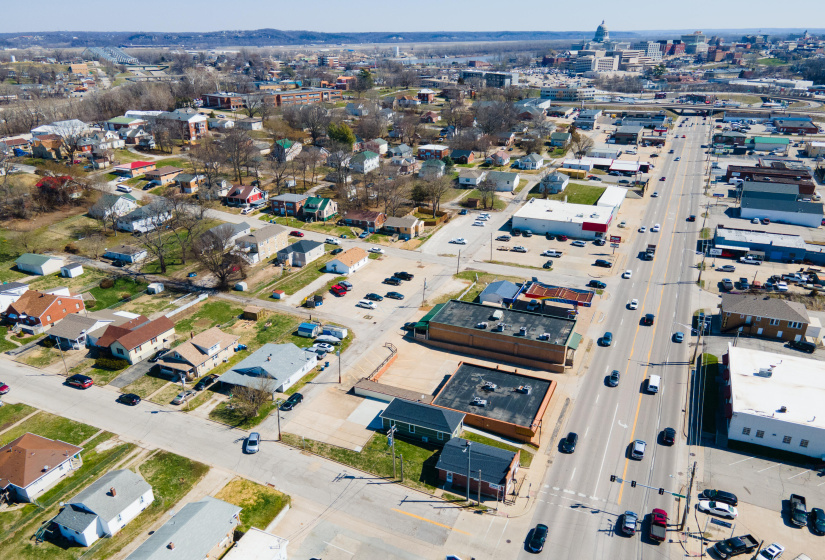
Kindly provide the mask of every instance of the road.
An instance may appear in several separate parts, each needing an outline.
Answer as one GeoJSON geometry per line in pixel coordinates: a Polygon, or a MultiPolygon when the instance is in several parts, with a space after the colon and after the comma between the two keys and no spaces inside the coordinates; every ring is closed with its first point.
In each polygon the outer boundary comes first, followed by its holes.
{"type": "Polygon", "coordinates": [[[578,396],[562,436],[570,430],[579,433],[580,441],[573,455],[557,454],[537,495],[538,503],[532,523],[546,523],[550,528],[548,543],[556,558],[668,558],[667,546],[656,548],[639,535],[632,539],[616,533],[620,513],[630,509],[642,516],[657,507],[668,510],[671,526],[679,521],[674,498],[639,486],[631,488],[629,481],[679,493],[685,484],[688,453],[682,432],[683,416],[691,336],[682,345],[672,342],[673,332],[682,331],[688,334],[692,311],[690,294],[696,280],[695,247],[702,221],[687,223],[686,216],[698,213],[705,156],[700,147],[707,137],[708,126],[685,128],[688,138],[673,140],[674,155],[669,156],[658,171],[668,179],[651,187],[660,191],[660,198],[649,198],[645,216],[648,233],[635,235],[628,265],[634,276],[616,283],[611,296],[600,309],[606,318],[588,334],[594,339],[609,330],[615,335],[612,347],[593,346],[594,357],[581,381],[578,396]],[[628,446],[635,439],[645,440],[648,448],[642,461],[629,460],[628,446]],[[668,447],[659,444],[663,428],[674,427],[678,434],[676,446],[668,447]],[[644,382],[652,374],[661,376],[663,382],[658,394],[648,394],[644,382]],[[654,261],[642,261],[636,256],[649,243],[658,243],[654,261]],[[607,387],[604,379],[614,368],[622,373],[618,388],[607,387]],[[656,315],[654,326],[642,326],[639,319],[648,312],[656,315]],[[639,310],[627,310],[627,303],[633,298],[640,300],[639,310]],[[650,225],[662,224],[661,234],[649,233],[650,225]],[[610,474],[627,481],[624,485],[610,481],[610,474]],[[672,161],[674,156],[681,156],[681,162],[672,161]]]}

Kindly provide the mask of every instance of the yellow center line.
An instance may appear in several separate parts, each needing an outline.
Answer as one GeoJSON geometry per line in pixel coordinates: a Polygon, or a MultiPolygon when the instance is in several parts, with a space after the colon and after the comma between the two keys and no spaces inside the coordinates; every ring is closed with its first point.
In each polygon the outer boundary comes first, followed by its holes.
{"type": "MultiPolygon", "coordinates": [[[[637,425],[643,393],[640,392],[637,402],[631,434],[630,441],[634,441],[635,432],[637,425]]],[[[682,197],[681,192],[685,183],[686,175],[681,176],[680,191],[680,199],[677,208],[677,223],[681,212],[682,197]]],[[[634,334],[633,345],[631,349],[631,353],[628,359],[628,370],[635,350],[636,338],[640,329],[640,325],[637,325],[636,333],[634,334]]],[[[647,378],[648,371],[653,348],[653,344],[651,343],[644,372],[644,379],[647,378]]],[[[666,260],[665,273],[669,267],[672,256],[672,251],[674,243],[672,238],[668,251],[668,256],[666,260]]],[[[629,464],[629,458],[626,457],[622,475],[622,481],[625,480],[627,471],[629,464]]],[[[621,483],[617,501],[617,505],[621,505],[624,486],[624,482],[621,483]]],[[[664,298],[660,298],[656,311],[657,317],[660,313],[660,309],[664,298]]],[[[649,282],[643,300],[646,301],[652,282],[649,282]]],[[[675,189],[671,189],[668,198],[668,208],[669,206],[675,189]]],[[[651,280],[653,275],[651,270],[651,280]]],[[[677,168],[681,165],[677,165],[677,168]]]]}
{"type": "Polygon", "coordinates": [[[471,533],[460,530],[445,524],[440,523],[412,513],[397,509],[393,508],[392,511],[406,515],[435,525],[441,527],[466,535],[471,536],[471,533]]]}

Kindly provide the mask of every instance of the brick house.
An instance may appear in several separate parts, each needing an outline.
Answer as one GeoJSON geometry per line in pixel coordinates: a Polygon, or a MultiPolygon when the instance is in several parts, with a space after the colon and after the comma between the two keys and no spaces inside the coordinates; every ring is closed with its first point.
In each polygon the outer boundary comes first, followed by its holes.
{"type": "Polygon", "coordinates": [[[370,232],[375,232],[383,227],[387,219],[386,213],[374,211],[348,211],[344,214],[343,218],[346,225],[358,227],[370,232]]]}
{"type": "Polygon", "coordinates": [[[232,187],[227,195],[226,201],[228,206],[249,206],[261,202],[265,202],[266,198],[266,194],[259,187],[252,185],[236,185],[232,187]]]}
{"type": "Polygon", "coordinates": [[[143,177],[146,179],[152,181],[160,185],[166,185],[174,181],[176,177],[184,171],[183,169],[171,166],[165,166],[158,169],[146,172],[143,177]]]}
{"type": "Polygon", "coordinates": [[[278,215],[285,216],[298,216],[309,197],[303,194],[298,194],[287,193],[270,198],[270,203],[272,208],[278,215]]]}
{"type": "Polygon", "coordinates": [[[441,159],[450,154],[450,148],[444,145],[430,144],[424,145],[418,147],[418,158],[423,160],[430,159],[441,159]]]}
{"type": "Polygon", "coordinates": [[[2,315],[5,320],[11,323],[19,324],[26,331],[39,333],[71,314],[82,312],[85,308],[83,300],[80,296],[76,296],[46,293],[35,290],[29,290],[21,295],[17,301],[11,303],[2,315]]]}
{"type": "Polygon", "coordinates": [[[397,436],[409,439],[413,439],[428,443],[444,444],[451,439],[459,437],[463,429],[464,413],[423,403],[395,397],[380,415],[384,430],[388,430],[394,426],[397,436]]]}
{"type": "Polygon", "coordinates": [[[469,150],[453,150],[450,156],[454,162],[461,164],[470,164],[475,162],[475,156],[473,151],[469,150]]]}
{"type": "Polygon", "coordinates": [[[426,88],[418,91],[417,97],[421,103],[433,103],[435,95],[435,91],[426,88]]]}
{"type": "Polygon", "coordinates": [[[453,487],[466,489],[469,469],[469,489],[471,495],[477,495],[480,489],[481,494],[503,500],[506,495],[512,490],[519,467],[520,451],[513,452],[476,442],[470,442],[458,437],[450,439],[444,446],[435,467],[440,481],[453,487]]]}
{"type": "Polygon", "coordinates": [[[720,306],[721,322],[721,331],[730,333],[737,331],[745,335],[784,340],[789,342],[804,340],[810,319],[806,308],[803,304],[765,296],[758,296],[743,294],[723,294],[720,306]]]}
{"type": "Polygon", "coordinates": [[[115,166],[114,172],[123,176],[131,178],[134,178],[156,169],[156,165],[154,162],[136,161],[115,166]]]}

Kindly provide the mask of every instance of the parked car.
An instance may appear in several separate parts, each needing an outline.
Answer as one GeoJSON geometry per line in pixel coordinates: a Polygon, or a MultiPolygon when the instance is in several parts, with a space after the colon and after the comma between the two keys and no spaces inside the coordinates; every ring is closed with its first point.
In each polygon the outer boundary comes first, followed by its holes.
{"type": "Polygon", "coordinates": [[[186,390],[179,393],[179,394],[170,402],[175,405],[179,405],[184,403],[197,393],[193,390],[186,390]]]}
{"type": "Polygon", "coordinates": [[[497,242],[498,241],[508,242],[511,240],[511,236],[504,234],[506,235],[501,235],[495,238],[497,242]]]}
{"type": "Polygon", "coordinates": [[[563,453],[572,454],[575,450],[577,443],[578,439],[578,435],[574,432],[570,432],[561,442],[560,446],[563,453]]]}
{"type": "Polygon", "coordinates": [[[0,382],[0,395],[4,395],[8,393],[10,391],[10,387],[6,384],[2,382],[0,382]]]}
{"type": "Polygon", "coordinates": [[[327,237],[323,242],[327,244],[340,245],[340,241],[337,239],[333,237],[327,237]]]}
{"type": "Polygon", "coordinates": [[[467,243],[466,239],[464,238],[454,238],[449,241],[449,243],[455,244],[466,245],[467,243]]]}
{"type": "Polygon", "coordinates": [[[729,492],[722,491],[711,489],[705,489],[699,496],[699,500],[706,500],[720,502],[728,504],[732,506],[738,506],[738,500],[737,496],[729,492]]]}
{"type": "Polygon", "coordinates": [[[551,260],[547,260],[542,266],[542,268],[547,269],[551,269],[553,265],[553,261],[551,260]]]}
{"type": "Polygon", "coordinates": [[[396,272],[393,276],[400,279],[405,281],[409,281],[413,279],[414,275],[410,273],[401,271],[403,272],[396,272]]]}
{"type": "Polygon", "coordinates": [[[215,382],[220,376],[216,374],[210,374],[199,381],[194,387],[194,391],[202,391],[208,387],[215,383],[215,382]]]}
{"type": "Polygon", "coordinates": [[[376,303],[366,299],[362,299],[357,302],[356,306],[363,308],[370,309],[374,309],[378,308],[376,303]]]}
{"type": "Polygon", "coordinates": [[[330,253],[332,256],[337,255],[343,252],[344,250],[343,248],[339,247],[335,249],[333,249],[330,253]]]}
{"type": "Polygon", "coordinates": [[[584,247],[586,246],[586,242],[581,240],[577,240],[572,243],[571,246],[580,247],[584,247]]]}
{"type": "Polygon", "coordinates": [[[157,352],[153,357],[148,360],[149,362],[154,363],[158,361],[159,359],[170,351],[170,349],[162,349],[157,351],[157,352]]]}
{"type": "Polygon", "coordinates": [[[303,395],[300,393],[295,393],[285,400],[280,406],[280,410],[285,411],[290,411],[299,404],[303,401],[303,395]]]}
{"type": "Polygon", "coordinates": [[[475,220],[472,224],[474,226],[478,226],[482,227],[485,225],[484,221],[479,220],[475,220]]]}
{"type": "Polygon", "coordinates": [[[88,376],[79,374],[75,374],[66,379],[66,384],[80,389],[86,389],[94,384],[94,382],[92,378],[88,376]]]}
{"type": "Polygon", "coordinates": [[[817,348],[816,344],[809,342],[805,340],[801,340],[797,341],[793,341],[789,342],[789,347],[808,353],[813,353],[817,348]]]}
{"type": "Polygon", "coordinates": [[[760,265],[761,265],[761,261],[758,260],[750,257],[742,257],[737,261],[743,264],[760,265]]]}
{"type": "Polygon", "coordinates": [[[598,289],[604,289],[606,288],[606,284],[604,282],[596,280],[592,280],[588,282],[588,287],[590,287],[598,289]]]}
{"type": "Polygon", "coordinates": [[[392,291],[387,293],[384,297],[392,299],[401,300],[402,300],[406,297],[404,295],[400,293],[395,291],[392,291]]]}
{"type": "Polygon", "coordinates": [[[716,268],[717,271],[728,272],[735,272],[736,269],[734,265],[724,265],[716,268]]]}
{"type": "Polygon", "coordinates": [[[569,239],[568,236],[564,235],[560,235],[556,238],[560,241],[566,241],[569,239]]]}
{"type": "Polygon", "coordinates": [[[548,526],[543,524],[538,524],[532,531],[529,539],[527,545],[528,550],[534,553],[538,553],[542,551],[548,534],[548,526]]]}
{"type": "Polygon", "coordinates": [[[511,250],[511,251],[521,253],[527,253],[528,251],[525,247],[521,246],[514,246],[511,250]]]}
{"type": "Polygon", "coordinates": [[[604,259],[597,259],[593,265],[605,268],[610,268],[612,267],[612,263],[608,260],[604,259]]]}
{"type": "Polygon", "coordinates": [[[593,244],[597,246],[602,246],[606,245],[606,240],[601,238],[600,238],[593,241],[593,244]]]}
{"type": "Polygon", "coordinates": [[[397,278],[393,277],[389,277],[391,278],[387,278],[382,282],[389,285],[399,286],[401,284],[401,280],[397,278]]]}
{"type": "Polygon", "coordinates": [[[243,450],[245,454],[254,454],[259,451],[260,439],[260,434],[257,432],[251,432],[244,442],[243,450]]]}
{"type": "Polygon", "coordinates": [[[300,237],[304,237],[305,234],[304,233],[297,230],[292,230],[289,235],[292,236],[300,237]]]}
{"type": "Polygon", "coordinates": [[[384,298],[378,294],[374,293],[369,293],[364,296],[366,298],[365,299],[378,302],[383,301],[384,298]]]}
{"type": "Polygon", "coordinates": [[[761,550],[759,554],[757,555],[756,560],[776,560],[780,558],[784,552],[785,549],[783,545],[776,543],[774,543],[766,548],[761,550]]]}
{"type": "Polygon", "coordinates": [[[123,404],[130,406],[135,406],[141,402],[141,397],[135,394],[127,393],[128,394],[123,394],[118,397],[117,401],[123,404]]]}
{"type": "Polygon", "coordinates": [[[738,513],[735,507],[725,503],[705,500],[700,500],[696,508],[705,513],[730,519],[733,519],[737,517],[738,513]]]}

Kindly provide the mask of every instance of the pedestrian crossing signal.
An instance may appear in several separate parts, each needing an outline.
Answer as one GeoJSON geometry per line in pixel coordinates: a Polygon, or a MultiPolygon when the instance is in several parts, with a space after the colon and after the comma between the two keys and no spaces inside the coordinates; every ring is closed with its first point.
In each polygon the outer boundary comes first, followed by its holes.
{"type": "Polygon", "coordinates": [[[610,481],[613,482],[617,481],[616,480],[616,475],[611,475],[610,477],[610,481]]]}
{"type": "Polygon", "coordinates": [[[658,492],[660,494],[658,495],[663,495],[665,492],[663,488],[659,488],[658,492]]]}
{"type": "Polygon", "coordinates": [[[635,489],[636,485],[636,481],[631,481],[631,487],[634,487],[635,489]]]}

